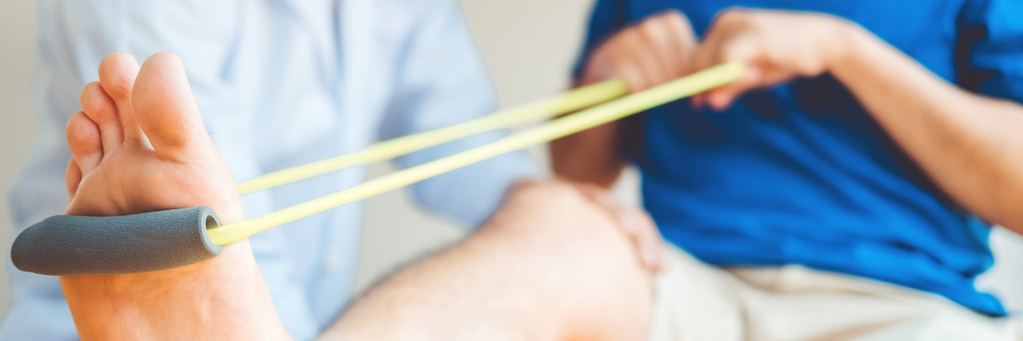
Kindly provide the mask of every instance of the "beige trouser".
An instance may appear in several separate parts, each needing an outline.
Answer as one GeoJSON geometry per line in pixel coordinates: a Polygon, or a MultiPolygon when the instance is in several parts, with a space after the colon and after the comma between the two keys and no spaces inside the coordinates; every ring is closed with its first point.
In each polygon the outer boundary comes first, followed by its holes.
{"type": "Polygon", "coordinates": [[[1017,318],[991,318],[976,313],[940,296],[889,284],[851,276],[809,269],[801,266],[721,269],[699,261],[676,247],[668,246],[666,268],[655,282],[655,309],[649,337],[650,341],[735,340],[949,340],[1023,340],[1023,323],[1017,318]]]}

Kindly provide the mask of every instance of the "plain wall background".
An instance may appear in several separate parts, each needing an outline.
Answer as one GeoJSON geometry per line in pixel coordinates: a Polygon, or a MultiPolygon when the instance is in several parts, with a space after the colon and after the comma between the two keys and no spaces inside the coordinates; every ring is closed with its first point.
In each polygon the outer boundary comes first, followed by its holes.
{"type": "MultiPolygon", "coordinates": [[[[591,0],[460,0],[497,88],[500,104],[504,106],[514,105],[562,91],[568,84],[568,73],[580,45],[591,0]]],[[[0,234],[0,244],[4,253],[8,252],[12,227],[6,193],[11,180],[33,146],[34,126],[31,103],[36,31],[33,1],[0,1],[0,126],[0,234]]],[[[466,232],[448,222],[419,212],[409,204],[403,192],[395,191],[368,200],[359,271],[356,288],[362,290],[379,277],[414,258],[439,249],[457,240],[466,232]]],[[[994,244],[1000,262],[983,282],[998,282],[995,290],[1013,306],[1023,308],[1023,238],[997,230],[994,244]]],[[[621,201],[636,203],[636,177],[632,172],[615,191],[621,201]]],[[[7,271],[0,271],[0,309],[8,305],[7,271]]],[[[385,164],[370,166],[370,176],[375,177],[392,170],[385,164]]],[[[543,149],[533,149],[538,158],[544,159],[543,149]]]]}

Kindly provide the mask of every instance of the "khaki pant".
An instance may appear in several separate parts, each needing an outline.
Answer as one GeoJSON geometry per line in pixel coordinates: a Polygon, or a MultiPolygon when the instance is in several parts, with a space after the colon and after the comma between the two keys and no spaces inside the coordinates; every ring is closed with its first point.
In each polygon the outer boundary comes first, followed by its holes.
{"type": "Polygon", "coordinates": [[[814,270],[799,266],[722,269],[703,263],[676,247],[668,246],[666,267],[655,282],[655,309],[649,337],[650,341],[737,340],[765,341],[782,340],[792,341],[829,340],[1023,340],[1023,324],[1017,317],[992,318],[974,312],[940,296],[863,278],[814,270]]]}

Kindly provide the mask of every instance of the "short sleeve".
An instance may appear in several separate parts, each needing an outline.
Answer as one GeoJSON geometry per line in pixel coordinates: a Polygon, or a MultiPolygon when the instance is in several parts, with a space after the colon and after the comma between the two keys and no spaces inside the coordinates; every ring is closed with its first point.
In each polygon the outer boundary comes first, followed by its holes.
{"type": "Polygon", "coordinates": [[[628,23],[626,0],[598,0],[593,8],[588,25],[587,36],[582,50],[573,69],[573,78],[578,78],[590,52],[628,23]]]}
{"type": "MultiPolygon", "coordinates": [[[[453,0],[434,0],[427,3],[416,22],[398,65],[398,83],[380,134],[380,139],[385,140],[465,122],[492,113],[495,108],[495,96],[485,65],[478,51],[458,2],[453,0]]],[[[518,179],[535,177],[545,173],[540,165],[525,151],[514,151],[410,185],[409,189],[416,202],[431,212],[441,214],[469,227],[478,227],[497,210],[508,188],[518,179]]],[[[507,136],[508,130],[492,130],[396,158],[395,164],[401,168],[408,168],[486,144],[507,136]]]]}
{"type": "Polygon", "coordinates": [[[960,12],[957,24],[959,34],[956,55],[957,81],[960,86],[970,91],[989,96],[1023,102],[1023,1],[1013,0],[969,0],[960,12]]]}

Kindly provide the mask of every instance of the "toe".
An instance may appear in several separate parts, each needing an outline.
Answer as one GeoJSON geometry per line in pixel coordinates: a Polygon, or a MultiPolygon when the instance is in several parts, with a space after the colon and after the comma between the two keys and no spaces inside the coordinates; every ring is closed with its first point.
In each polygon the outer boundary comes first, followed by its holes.
{"type": "Polygon", "coordinates": [[[69,204],[73,200],[75,196],[80,183],[83,176],[80,168],[73,157],[69,162],[67,167],[66,174],[66,186],[68,193],[69,204]]]}
{"type": "Polygon", "coordinates": [[[83,112],[78,112],[69,119],[66,129],[66,135],[68,144],[74,159],[80,167],[83,173],[87,173],[98,166],[103,156],[103,146],[101,140],[101,132],[99,127],[83,112]]]}
{"type": "Polygon", "coordinates": [[[108,152],[120,145],[123,140],[123,132],[122,127],[115,104],[111,98],[107,95],[99,82],[91,82],[85,86],[80,96],[80,101],[85,114],[88,118],[94,122],[99,128],[103,151],[108,152]]]}
{"type": "Polygon", "coordinates": [[[139,67],[134,57],[129,54],[121,52],[116,52],[108,55],[101,61],[99,69],[100,84],[105,92],[114,102],[118,110],[118,115],[120,119],[125,137],[139,138],[143,136],[136,120],[131,99],[131,94],[139,67]]]}
{"type": "Polygon", "coordinates": [[[137,118],[139,123],[158,155],[179,160],[192,155],[201,148],[213,148],[203,125],[200,114],[189,86],[182,62],[177,56],[171,53],[163,52],[154,55],[147,59],[140,69],[133,91],[132,100],[135,105],[137,118]]]}

